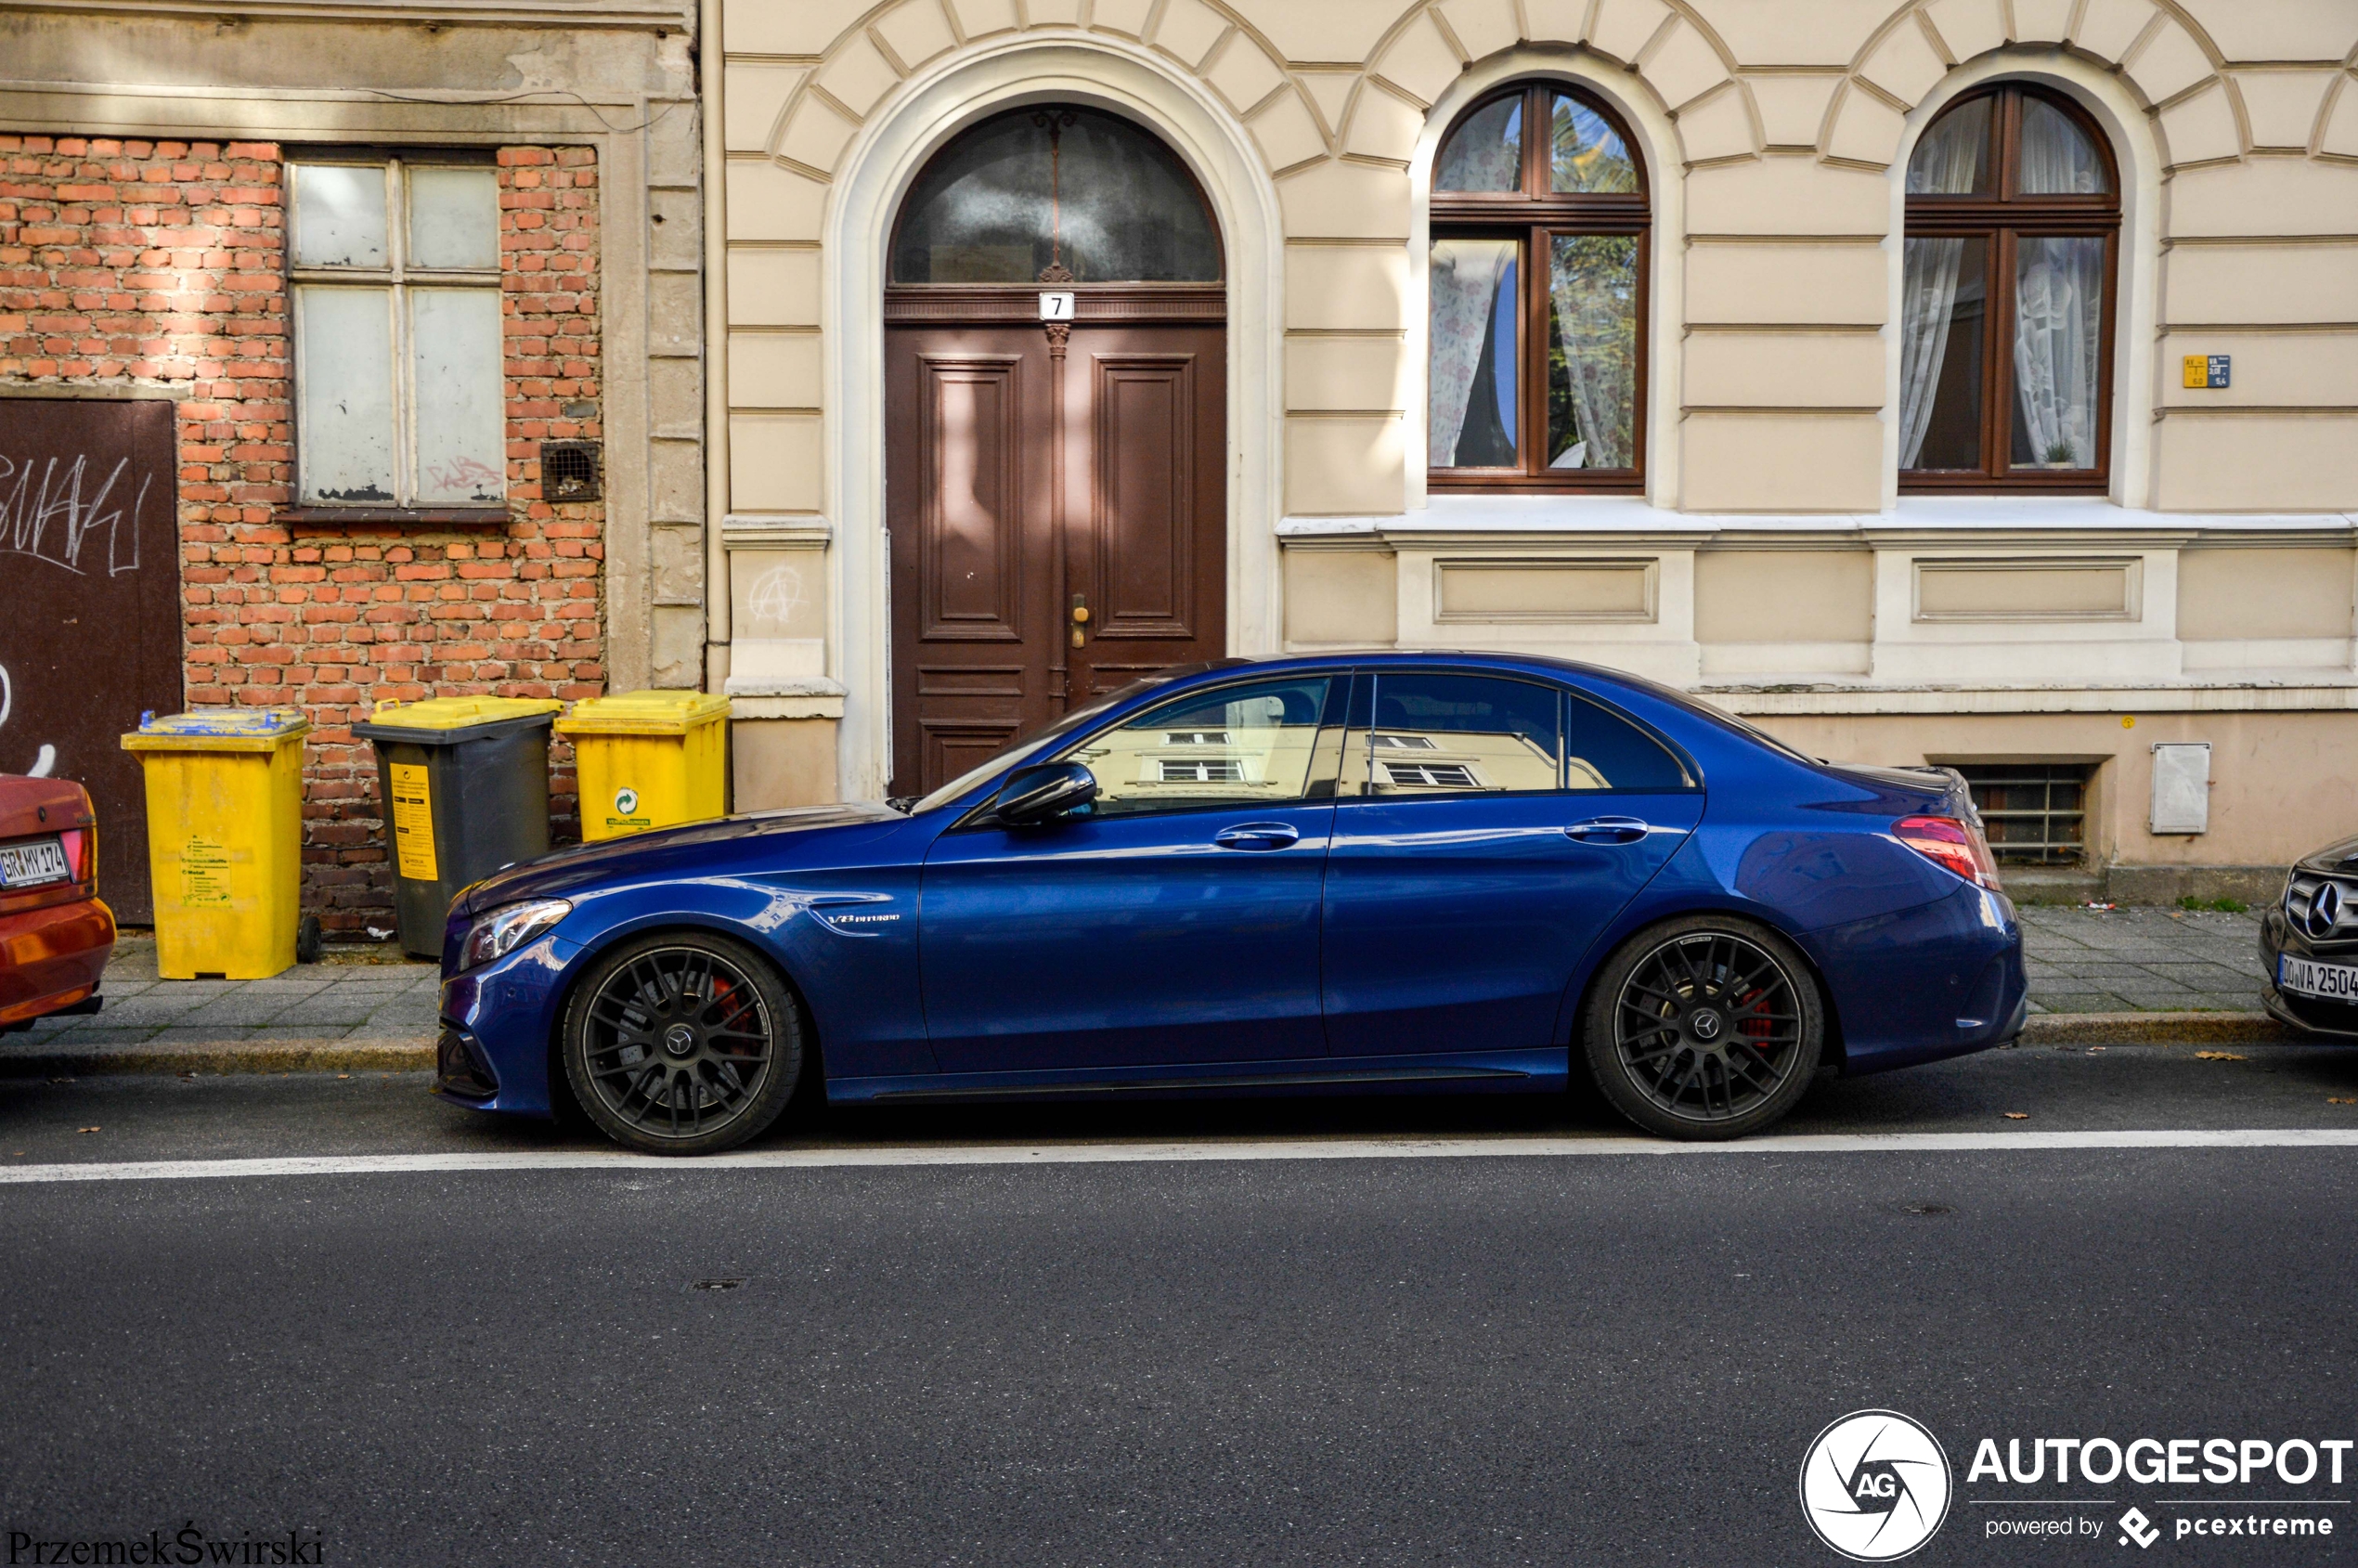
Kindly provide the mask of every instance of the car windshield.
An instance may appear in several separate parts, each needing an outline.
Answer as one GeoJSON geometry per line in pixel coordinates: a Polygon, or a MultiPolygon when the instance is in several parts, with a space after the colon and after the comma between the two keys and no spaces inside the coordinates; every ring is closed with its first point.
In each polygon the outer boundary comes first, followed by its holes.
{"type": "Polygon", "coordinates": [[[908,809],[912,816],[950,803],[990,776],[1037,755],[1056,741],[1090,722],[1111,708],[1153,687],[1211,667],[1207,664],[1173,668],[1138,679],[1082,707],[1067,714],[1044,728],[1020,739],[1004,750],[913,802],[908,809]]]}

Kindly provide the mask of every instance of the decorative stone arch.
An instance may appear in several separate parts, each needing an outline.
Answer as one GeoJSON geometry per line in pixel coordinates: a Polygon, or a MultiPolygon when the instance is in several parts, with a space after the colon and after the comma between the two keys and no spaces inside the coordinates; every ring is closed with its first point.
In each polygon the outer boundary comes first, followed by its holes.
{"type": "Polygon", "coordinates": [[[1909,111],[1890,170],[1891,227],[1886,243],[1887,312],[1885,338],[1887,400],[1883,473],[1885,507],[1897,498],[1899,429],[1896,409],[1902,352],[1898,330],[1904,284],[1905,174],[1909,159],[1925,128],[1950,102],[1974,88],[1997,81],[2020,81],[2044,85],[2065,94],[2088,110],[2110,140],[2121,175],[2121,221],[2118,275],[2116,282],[2111,443],[2113,458],[2109,499],[2125,508],[2144,508],[2151,489],[2156,342],[2153,327],[2158,321],[2161,194],[2164,155],[2147,117],[2114,75],[2081,58],[2051,49],[1990,53],[1949,73],[1909,111]]]}
{"type": "Polygon", "coordinates": [[[2086,7],[2076,34],[2064,36],[2065,6],[2042,33],[2038,14],[2020,7],[2011,27],[1994,0],[1946,0],[1945,4],[1903,6],[1862,47],[1829,111],[1822,148],[1829,161],[1886,169],[1891,214],[1885,243],[1887,280],[1883,497],[1886,509],[1898,500],[1899,430],[1895,409],[1902,351],[1898,334],[1904,282],[1905,171],[1919,137],[1947,106],[1966,92],[1999,79],[2040,83],[2085,107],[2109,138],[2121,172],[2122,228],[2115,299],[2110,500],[2128,509],[2146,506],[2153,482],[2153,421],[2165,176],[2176,165],[2240,155],[2243,149],[2232,82],[2218,74],[2218,51],[2173,10],[2142,0],[2111,0],[2086,7]]]}
{"type": "Polygon", "coordinates": [[[1211,202],[1223,237],[1228,303],[1228,623],[1231,652],[1260,653],[1279,648],[1276,525],[1281,504],[1279,461],[1283,230],[1275,187],[1245,125],[1197,78],[1166,55],[1121,39],[1061,32],[1041,38],[1016,35],[953,53],[905,81],[834,160],[823,242],[825,511],[838,525],[831,558],[834,662],[848,693],[836,758],[845,799],[880,797],[890,772],[889,657],[891,611],[884,536],[885,414],[882,308],[890,228],[903,197],[927,159],[957,134],[991,114],[1029,102],[1057,100],[1095,104],[1147,124],[1189,165],[1211,202]]]}
{"type": "Polygon", "coordinates": [[[1431,177],[1442,136],[1463,110],[1488,91],[1514,80],[1557,80],[1598,96],[1621,115],[1644,158],[1654,239],[1649,252],[1646,478],[1646,502],[1674,511],[1678,504],[1679,469],[1677,458],[1681,395],[1679,343],[1684,321],[1684,161],[1678,130],[1655,94],[1637,74],[1587,55],[1523,48],[1495,55],[1465,70],[1432,104],[1409,161],[1410,201],[1409,299],[1401,401],[1405,412],[1408,506],[1414,510],[1427,505],[1427,473],[1419,455],[1427,450],[1431,177]]]}

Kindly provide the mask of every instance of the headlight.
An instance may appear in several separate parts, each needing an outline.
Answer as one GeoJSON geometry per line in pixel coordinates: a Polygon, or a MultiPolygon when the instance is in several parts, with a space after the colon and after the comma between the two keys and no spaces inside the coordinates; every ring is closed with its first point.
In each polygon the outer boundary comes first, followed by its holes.
{"type": "Polygon", "coordinates": [[[571,912],[571,902],[562,900],[532,900],[501,906],[478,916],[471,925],[460,946],[458,967],[461,972],[495,961],[549,930],[571,912]]]}

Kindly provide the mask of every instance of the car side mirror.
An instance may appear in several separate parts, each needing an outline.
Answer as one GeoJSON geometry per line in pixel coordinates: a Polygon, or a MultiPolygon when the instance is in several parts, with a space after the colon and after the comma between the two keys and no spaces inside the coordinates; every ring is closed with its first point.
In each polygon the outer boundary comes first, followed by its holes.
{"type": "Polygon", "coordinates": [[[1010,828],[1044,825],[1085,809],[1095,799],[1098,785],[1095,776],[1087,767],[1074,760],[1021,768],[1012,774],[1000,793],[995,810],[996,822],[1010,828]]]}

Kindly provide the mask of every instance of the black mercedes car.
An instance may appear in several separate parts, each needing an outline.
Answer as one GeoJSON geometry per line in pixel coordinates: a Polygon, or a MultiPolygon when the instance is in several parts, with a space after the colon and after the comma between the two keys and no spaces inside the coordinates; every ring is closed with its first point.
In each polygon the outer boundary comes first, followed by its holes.
{"type": "Polygon", "coordinates": [[[2358,1038],[2358,837],[2339,842],[2303,858],[2292,869],[2283,897],[2261,922],[2261,947],[2269,982],[2263,996],[2268,1012],[2284,1021],[2309,1032],[2358,1038]]]}

